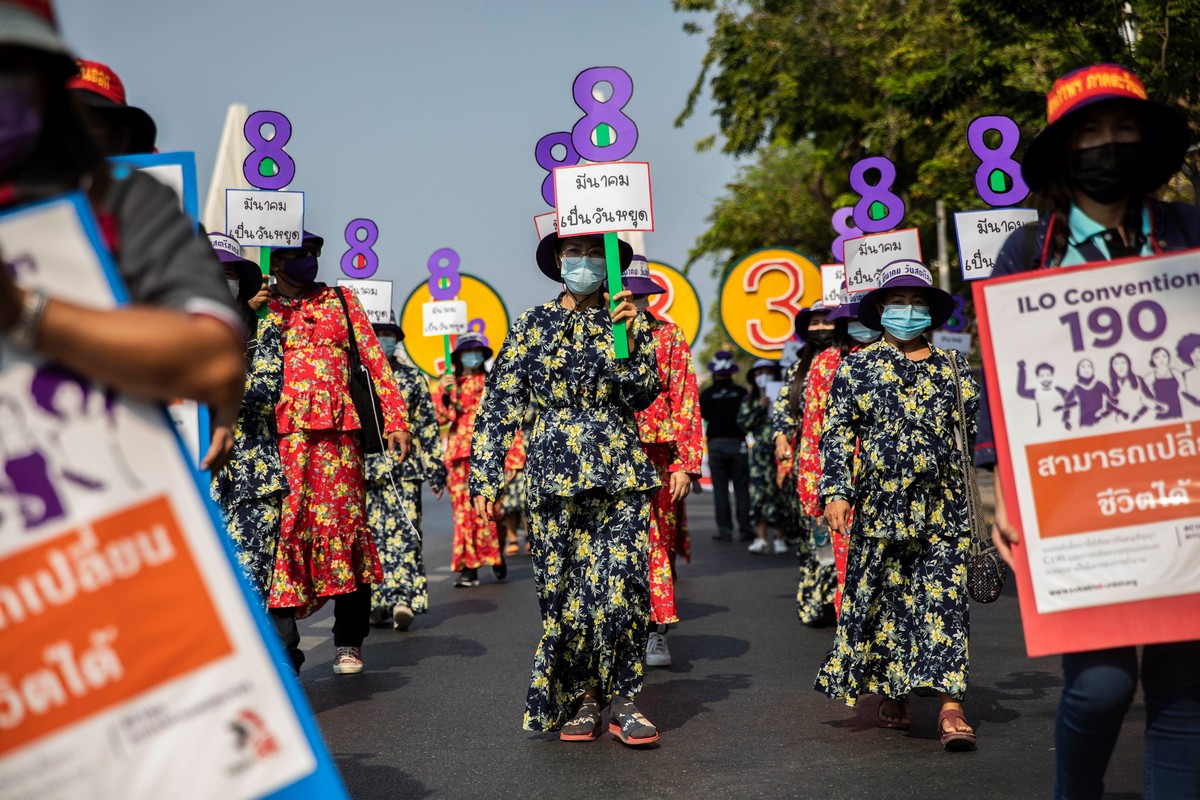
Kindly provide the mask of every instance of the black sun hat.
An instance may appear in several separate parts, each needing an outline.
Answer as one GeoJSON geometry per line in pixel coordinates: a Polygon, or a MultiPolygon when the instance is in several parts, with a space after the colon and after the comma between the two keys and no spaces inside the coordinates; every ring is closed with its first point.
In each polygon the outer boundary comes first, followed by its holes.
{"type": "MultiPolygon", "coordinates": [[[[536,250],[536,261],[539,268],[546,276],[557,282],[561,282],[561,270],[556,257],[561,239],[555,231],[543,237],[536,250]]],[[[620,266],[622,272],[628,269],[633,257],[633,247],[623,240],[618,240],[618,247],[620,266]]]]}

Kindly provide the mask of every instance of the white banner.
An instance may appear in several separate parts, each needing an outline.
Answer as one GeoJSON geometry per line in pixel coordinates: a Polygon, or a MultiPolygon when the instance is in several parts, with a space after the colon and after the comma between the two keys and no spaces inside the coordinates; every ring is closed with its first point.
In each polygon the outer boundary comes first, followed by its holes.
{"type": "Polygon", "coordinates": [[[832,265],[821,265],[822,293],[822,301],[826,307],[834,307],[848,302],[848,298],[845,283],[845,267],[842,263],[832,265]]]}
{"type": "Polygon", "coordinates": [[[546,213],[534,216],[535,228],[539,242],[548,235],[557,231],[557,211],[546,212],[546,213]]]}
{"type": "Polygon", "coordinates": [[[423,304],[423,336],[435,336],[458,335],[466,332],[468,325],[466,301],[431,301],[423,304]]]}
{"type": "Polygon", "coordinates": [[[393,311],[393,286],[391,281],[373,280],[339,279],[337,285],[353,291],[359,300],[372,324],[384,324],[390,322],[393,311]]]}
{"type": "Polygon", "coordinates": [[[643,162],[612,162],[555,168],[554,178],[557,206],[558,228],[561,235],[568,236],[637,230],[654,231],[649,163],[643,162]]]}

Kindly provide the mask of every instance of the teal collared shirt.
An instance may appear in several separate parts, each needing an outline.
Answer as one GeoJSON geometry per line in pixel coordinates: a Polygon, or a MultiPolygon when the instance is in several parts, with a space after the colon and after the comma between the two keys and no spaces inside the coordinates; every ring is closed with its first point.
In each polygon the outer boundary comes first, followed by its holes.
{"type": "MultiPolygon", "coordinates": [[[[1105,228],[1081,211],[1076,205],[1072,204],[1069,214],[1070,235],[1067,249],[1060,266],[1072,266],[1087,263],[1086,259],[1075,246],[1091,239],[1107,261],[1112,259],[1104,237],[1105,228]]],[[[1143,207],[1142,224],[1144,243],[1140,256],[1149,256],[1154,254],[1150,241],[1151,224],[1149,209],[1143,207]]]]}

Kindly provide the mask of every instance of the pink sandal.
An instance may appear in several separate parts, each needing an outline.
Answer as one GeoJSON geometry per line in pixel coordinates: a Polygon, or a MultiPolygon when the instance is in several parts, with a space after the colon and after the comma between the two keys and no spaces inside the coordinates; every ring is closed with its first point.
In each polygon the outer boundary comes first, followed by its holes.
{"type": "Polygon", "coordinates": [[[959,709],[944,709],[939,715],[938,721],[940,745],[948,752],[959,752],[976,750],[976,738],[975,733],[957,730],[946,730],[945,722],[949,722],[956,728],[959,723],[968,724],[963,712],[959,709]]]}

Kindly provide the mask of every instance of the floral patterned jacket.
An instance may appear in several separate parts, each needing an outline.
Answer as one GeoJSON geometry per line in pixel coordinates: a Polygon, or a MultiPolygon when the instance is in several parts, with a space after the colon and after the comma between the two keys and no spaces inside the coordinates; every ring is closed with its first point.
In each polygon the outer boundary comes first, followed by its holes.
{"type": "Polygon", "coordinates": [[[527,447],[526,480],[530,504],[543,497],[569,497],[593,488],[615,493],[658,488],[658,475],[641,447],[635,414],[649,406],[660,394],[653,335],[642,314],[629,323],[634,345],[628,359],[617,360],[613,355],[612,328],[607,308],[568,310],[557,299],[522,313],[511,328],[492,369],[476,422],[472,446],[470,492],[494,501],[503,486],[503,461],[530,404],[537,406],[537,418],[527,447]]]}
{"type": "Polygon", "coordinates": [[[966,511],[966,486],[956,443],[960,423],[950,358],[956,360],[965,409],[968,442],[973,444],[980,391],[964,356],[932,346],[929,358],[915,362],[882,339],[841,361],[833,381],[820,443],[822,474],[819,483],[821,500],[827,504],[834,495],[844,497],[855,506],[854,533],[876,538],[901,539],[963,535],[969,528],[966,511]],[[853,474],[857,438],[861,448],[857,475],[853,474]]]}
{"type": "Polygon", "coordinates": [[[397,363],[392,370],[393,377],[407,408],[407,427],[413,438],[412,451],[406,460],[400,462],[398,453],[371,454],[366,457],[366,482],[370,484],[385,483],[390,473],[395,480],[416,483],[428,480],[431,490],[436,492],[444,488],[446,481],[446,469],[440,454],[441,446],[439,427],[428,385],[422,372],[417,368],[397,363]]]}
{"type": "MultiPolygon", "coordinates": [[[[437,393],[434,400],[439,424],[450,426],[445,451],[446,462],[469,459],[471,455],[471,444],[477,415],[486,384],[487,377],[485,373],[476,373],[459,377],[448,391],[437,393]]],[[[519,470],[524,468],[525,456],[522,432],[518,430],[505,461],[504,470],[519,470]]]]}
{"type": "Polygon", "coordinates": [[[673,445],[673,458],[669,468],[669,472],[681,472],[699,476],[703,451],[703,432],[698,389],[691,351],[679,327],[671,323],[658,320],[647,313],[646,317],[655,338],[658,375],[663,390],[651,405],[636,415],[640,438],[643,443],[663,443],[673,445]]]}
{"type": "Polygon", "coordinates": [[[283,379],[282,335],[278,327],[264,320],[259,325],[258,341],[250,348],[243,401],[233,433],[233,447],[230,460],[224,468],[213,475],[211,493],[214,500],[228,506],[277,494],[286,494],[288,489],[280,458],[275,430],[275,408],[281,394],[283,379]]]}
{"type": "MultiPolygon", "coordinates": [[[[302,430],[357,431],[361,425],[349,392],[349,330],[345,313],[334,288],[322,286],[312,294],[296,299],[273,295],[269,301],[267,320],[283,332],[283,387],[276,413],[278,435],[285,435],[302,430]]],[[[406,431],[406,408],[366,314],[354,293],[346,290],[345,296],[362,362],[366,365],[381,402],[386,433],[406,431]]]]}

